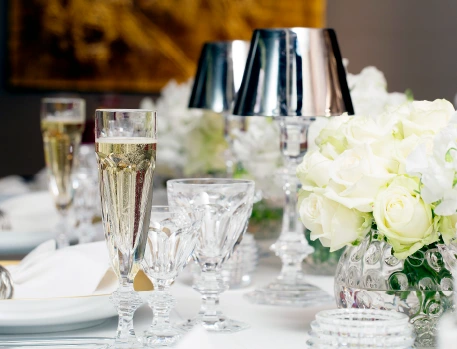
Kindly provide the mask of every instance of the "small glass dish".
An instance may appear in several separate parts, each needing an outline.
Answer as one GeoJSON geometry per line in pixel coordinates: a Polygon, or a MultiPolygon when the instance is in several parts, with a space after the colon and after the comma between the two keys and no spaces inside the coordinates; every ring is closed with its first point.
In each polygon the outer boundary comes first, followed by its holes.
{"type": "Polygon", "coordinates": [[[409,323],[409,319],[405,314],[389,311],[369,309],[337,309],[335,310],[328,310],[319,312],[316,316],[316,320],[311,323],[310,339],[306,342],[309,348],[325,349],[330,348],[351,348],[364,349],[373,348],[406,349],[413,348],[415,337],[413,326],[409,323]]]}

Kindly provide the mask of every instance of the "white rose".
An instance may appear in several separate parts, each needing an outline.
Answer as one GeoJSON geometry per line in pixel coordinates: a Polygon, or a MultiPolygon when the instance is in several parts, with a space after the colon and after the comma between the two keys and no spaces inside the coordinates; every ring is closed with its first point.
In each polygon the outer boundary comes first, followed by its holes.
{"type": "Polygon", "coordinates": [[[386,104],[386,109],[389,110],[393,110],[397,107],[408,102],[408,98],[405,93],[394,92],[388,94],[388,98],[386,104]]]}
{"type": "Polygon", "coordinates": [[[402,176],[397,176],[390,184],[380,191],[375,200],[373,214],[378,230],[386,237],[388,241],[393,247],[395,256],[402,259],[407,257],[418,250],[425,245],[427,245],[438,240],[438,234],[436,230],[431,206],[425,203],[417,192],[420,182],[414,179],[402,176]]]}
{"type": "Polygon", "coordinates": [[[333,159],[343,152],[346,148],[345,137],[341,130],[341,126],[345,123],[355,117],[344,114],[340,116],[330,117],[329,120],[325,126],[320,132],[318,137],[315,139],[315,143],[317,144],[323,155],[333,159]]]}
{"type": "Polygon", "coordinates": [[[317,148],[316,140],[318,137],[321,131],[326,127],[328,123],[331,119],[330,117],[317,117],[315,121],[310,124],[308,132],[308,151],[313,150],[317,148]]]}
{"type": "Polygon", "coordinates": [[[387,87],[387,83],[383,73],[373,66],[365,67],[358,75],[348,74],[348,84],[351,91],[351,97],[354,107],[356,115],[376,115],[384,111],[384,108],[388,99],[387,87]]]}
{"type": "Polygon", "coordinates": [[[438,226],[438,230],[441,234],[445,243],[448,244],[454,240],[455,240],[457,232],[457,213],[454,214],[449,216],[444,216],[440,218],[438,226]]]}
{"type": "Polygon", "coordinates": [[[316,192],[302,192],[302,199],[299,208],[300,216],[303,223],[311,232],[311,240],[320,239],[321,243],[326,247],[330,247],[331,252],[335,251],[345,246],[360,240],[371,230],[372,215],[360,212],[354,209],[350,209],[327,198],[316,192]]]}
{"type": "Polygon", "coordinates": [[[307,152],[301,164],[297,168],[297,175],[300,180],[302,184],[302,189],[312,191],[314,187],[324,187],[328,184],[329,180],[329,168],[332,161],[321,154],[319,150],[315,149],[307,152]]]}
{"type": "Polygon", "coordinates": [[[382,160],[374,155],[368,145],[355,148],[347,150],[343,153],[334,161],[329,166],[330,179],[328,188],[325,192],[325,196],[330,199],[342,204],[351,209],[354,208],[363,212],[371,212],[373,209],[373,203],[379,189],[396,175],[390,174],[384,165],[382,160]]]}
{"type": "Polygon", "coordinates": [[[397,141],[399,131],[398,128],[398,118],[395,117],[395,114],[385,113],[374,117],[356,116],[341,126],[341,130],[345,137],[346,144],[348,149],[368,144],[374,155],[380,158],[386,168],[392,173],[397,173],[398,167],[398,162],[394,160],[392,156],[395,145],[397,141]]]}
{"type": "Polygon", "coordinates": [[[373,66],[369,66],[362,69],[360,73],[355,75],[353,74],[348,74],[348,85],[351,91],[356,89],[361,90],[370,90],[368,89],[384,90],[384,92],[387,88],[387,82],[384,75],[382,71],[373,66]]]}
{"type": "Polygon", "coordinates": [[[409,156],[423,140],[422,138],[414,134],[413,134],[408,137],[402,140],[397,141],[392,151],[393,158],[398,162],[398,167],[397,174],[406,174],[407,172],[406,167],[406,163],[409,156]]]}
{"type": "Polygon", "coordinates": [[[378,140],[383,137],[387,134],[388,136],[390,130],[386,131],[381,128],[376,123],[373,118],[362,116],[358,116],[349,120],[348,122],[341,126],[342,132],[346,138],[349,149],[367,143],[371,143],[378,140]]]}
{"type": "Polygon", "coordinates": [[[424,201],[429,204],[437,203],[434,210],[435,214],[447,216],[455,213],[457,209],[457,189],[454,185],[456,170],[457,155],[455,149],[457,149],[457,131],[452,124],[435,136],[433,140],[430,136],[421,138],[413,151],[411,151],[406,160],[406,172],[410,175],[419,177],[421,180],[421,195],[424,201]]]}
{"type": "Polygon", "coordinates": [[[409,113],[405,114],[401,121],[403,126],[403,130],[405,138],[413,134],[420,136],[426,134],[436,134],[437,132],[448,124],[455,110],[452,104],[446,100],[442,99],[438,99],[432,102],[426,101],[415,101],[409,104],[409,113]]]}

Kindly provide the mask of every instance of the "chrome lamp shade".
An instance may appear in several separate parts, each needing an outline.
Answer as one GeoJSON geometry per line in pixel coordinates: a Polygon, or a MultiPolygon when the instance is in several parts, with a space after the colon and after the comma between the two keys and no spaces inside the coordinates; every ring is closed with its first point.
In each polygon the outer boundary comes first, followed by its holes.
{"type": "Polygon", "coordinates": [[[204,44],[201,54],[189,104],[189,108],[194,108],[211,110],[218,113],[231,112],[237,91],[239,90],[243,76],[250,43],[247,41],[235,40],[233,41],[209,42],[204,44]]]}
{"type": "Polygon", "coordinates": [[[344,113],[354,114],[352,103],[335,31],[331,29],[305,28],[283,28],[279,29],[258,29],[254,31],[242,83],[234,107],[233,114],[244,116],[335,116],[344,113]]]}

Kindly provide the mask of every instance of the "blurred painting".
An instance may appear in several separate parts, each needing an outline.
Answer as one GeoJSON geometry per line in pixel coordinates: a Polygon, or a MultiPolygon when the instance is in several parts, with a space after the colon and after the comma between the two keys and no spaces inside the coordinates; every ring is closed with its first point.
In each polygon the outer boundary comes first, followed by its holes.
{"type": "Polygon", "coordinates": [[[322,26],[326,0],[104,0],[9,0],[8,46],[9,66],[8,86],[15,88],[53,90],[140,92],[156,92],[171,79],[183,81],[194,75],[201,47],[205,41],[238,39],[249,40],[253,29],[265,27],[322,26]]]}

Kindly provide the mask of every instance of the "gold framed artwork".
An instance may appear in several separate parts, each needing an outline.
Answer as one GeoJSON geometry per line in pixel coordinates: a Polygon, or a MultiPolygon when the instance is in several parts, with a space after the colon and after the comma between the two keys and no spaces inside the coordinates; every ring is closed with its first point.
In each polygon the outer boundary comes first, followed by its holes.
{"type": "Polygon", "coordinates": [[[9,0],[8,47],[9,65],[8,87],[24,89],[135,92],[143,93],[157,92],[171,79],[183,81],[194,75],[202,44],[207,41],[241,39],[249,40],[253,29],[268,27],[289,27],[298,26],[319,27],[323,25],[326,0],[104,0],[9,0]]]}

